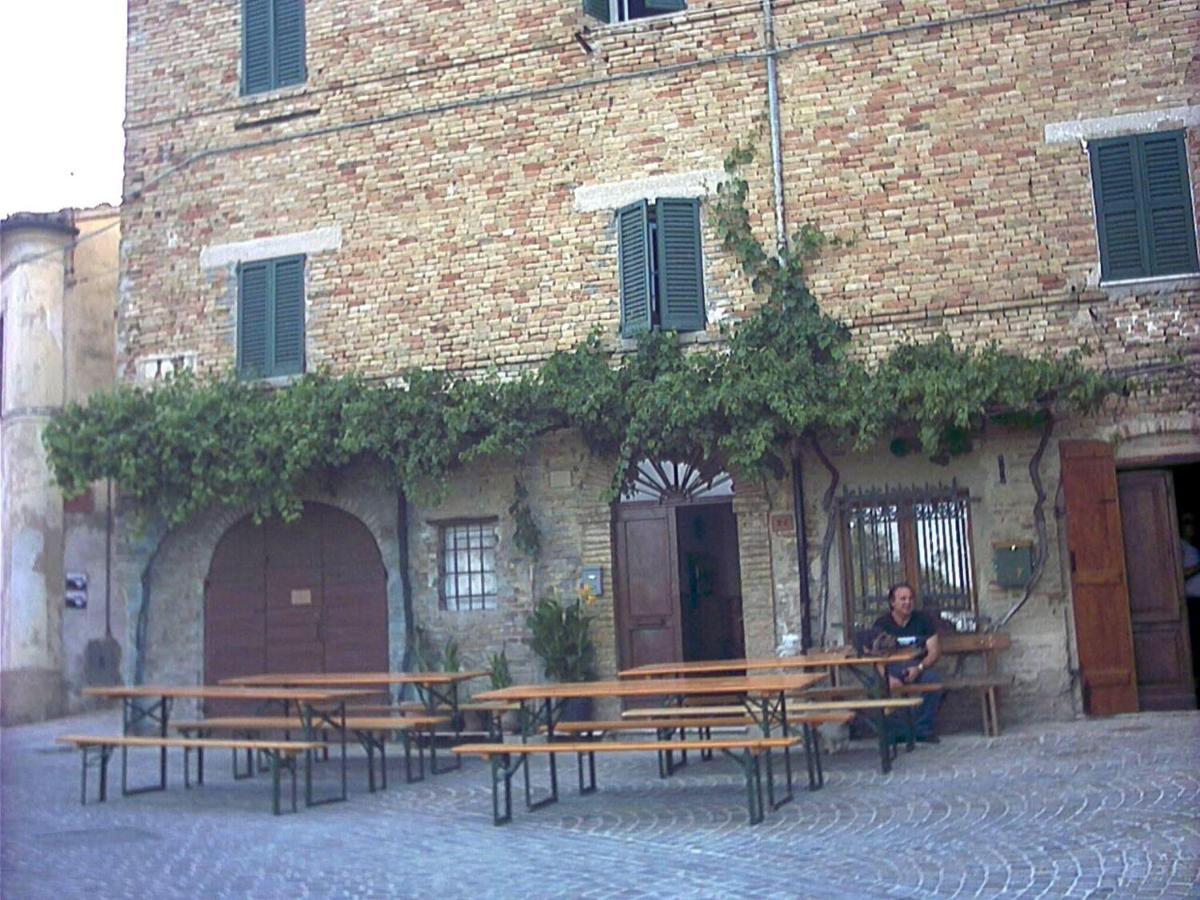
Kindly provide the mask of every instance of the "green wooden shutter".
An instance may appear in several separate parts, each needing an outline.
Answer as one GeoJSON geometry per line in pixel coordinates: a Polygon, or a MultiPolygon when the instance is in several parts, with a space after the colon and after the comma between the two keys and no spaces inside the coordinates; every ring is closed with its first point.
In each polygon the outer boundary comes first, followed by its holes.
{"type": "Polygon", "coordinates": [[[1155,276],[1198,272],[1194,216],[1190,194],[1184,133],[1180,131],[1145,135],[1138,139],[1144,178],[1145,218],[1148,228],[1149,273],[1155,276]]]}
{"type": "Polygon", "coordinates": [[[659,290],[661,325],[664,330],[685,331],[703,330],[705,322],[699,211],[699,202],[695,199],[664,199],[657,200],[656,215],[658,240],[659,290]]]}
{"type": "Polygon", "coordinates": [[[619,277],[621,292],[621,335],[630,336],[649,330],[651,326],[651,287],[650,280],[651,262],[648,235],[648,206],[645,200],[618,210],[617,216],[619,249],[619,277]]]}
{"type": "Polygon", "coordinates": [[[583,0],[583,8],[585,13],[606,23],[610,22],[610,5],[609,0],[583,0]]]}
{"type": "Polygon", "coordinates": [[[303,294],[304,256],[298,256],[274,261],[273,344],[272,363],[269,374],[276,376],[299,374],[304,371],[304,307],[303,294]]]}
{"type": "Polygon", "coordinates": [[[239,269],[238,328],[238,372],[245,377],[256,378],[268,374],[268,343],[269,265],[265,263],[243,264],[239,269]]]}
{"type": "Polygon", "coordinates": [[[645,0],[645,5],[648,10],[653,10],[656,12],[666,12],[681,11],[686,9],[686,0],[645,0]]]}
{"type": "Polygon", "coordinates": [[[267,90],[272,87],[272,29],[271,0],[243,0],[243,93],[250,94],[267,90]]]}
{"type": "Polygon", "coordinates": [[[305,51],[305,15],[304,0],[275,0],[274,11],[274,49],[275,75],[273,87],[300,84],[306,80],[305,51]]]}
{"type": "Polygon", "coordinates": [[[1145,229],[1141,221],[1140,184],[1137,168],[1136,142],[1132,137],[1094,142],[1092,146],[1091,163],[1103,278],[1114,279],[1143,277],[1150,273],[1147,262],[1148,250],[1144,243],[1145,229]]]}

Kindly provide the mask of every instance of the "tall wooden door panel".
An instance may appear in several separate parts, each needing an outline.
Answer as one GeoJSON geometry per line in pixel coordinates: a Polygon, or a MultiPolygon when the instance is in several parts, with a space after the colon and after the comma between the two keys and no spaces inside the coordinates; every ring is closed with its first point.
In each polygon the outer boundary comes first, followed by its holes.
{"type": "Polygon", "coordinates": [[[1110,444],[1093,441],[1063,441],[1060,445],[1063,490],[1066,504],[1068,543],[1077,649],[1087,711],[1098,716],[1137,711],[1138,701],[1129,602],[1124,561],[1125,557],[1114,459],[1110,444]]]}
{"type": "Polygon", "coordinates": [[[674,509],[665,505],[641,506],[618,506],[614,519],[616,560],[615,564],[618,641],[621,667],[631,667],[654,662],[671,662],[682,660],[682,648],[677,555],[674,509]]]}
{"type": "Polygon", "coordinates": [[[324,667],[321,622],[325,604],[322,581],[322,532],[332,524],[324,506],[308,505],[302,516],[292,523],[274,520],[268,523],[266,546],[267,597],[266,602],[267,629],[266,672],[321,672],[324,667]]]}
{"type": "Polygon", "coordinates": [[[386,572],[373,538],[365,526],[357,520],[348,518],[337,527],[323,529],[322,536],[323,587],[324,612],[323,625],[324,671],[362,671],[365,660],[372,660],[371,667],[386,670],[388,666],[388,624],[386,598],[386,572]]]}
{"type": "Polygon", "coordinates": [[[1187,613],[1181,581],[1182,566],[1176,520],[1171,473],[1163,470],[1143,470],[1119,473],[1118,480],[1128,582],[1139,701],[1142,709],[1185,709],[1196,707],[1188,634],[1187,613]]]}
{"type": "MultiPolygon", "coordinates": [[[[213,683],[225,678],[265,672],[266,622],[265,609],[266,587],[264,530],[247,517],[229,529],[215,548],[206,585],[204,655],[206,680],[213,683]]],[[[210,708],[210,712],[217,715],[220,710],[210,708]]]]}

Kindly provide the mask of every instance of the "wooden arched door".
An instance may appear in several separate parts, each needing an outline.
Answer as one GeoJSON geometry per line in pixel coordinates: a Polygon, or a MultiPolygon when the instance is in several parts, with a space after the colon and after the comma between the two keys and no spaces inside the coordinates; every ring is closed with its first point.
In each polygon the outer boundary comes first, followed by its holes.
{"type": "Polygon", "coordinates": [[[277,672],[383,671],[389,669],[386,586],[386,572],[375,539],[359,519],[325,504],[305,503],[301,517],[289,523],[275,517],[256,525],[250,516],[234,524],[217,543],[206,582],[204,642],[205,681],[210,684],[232,676],[277,672]]]}

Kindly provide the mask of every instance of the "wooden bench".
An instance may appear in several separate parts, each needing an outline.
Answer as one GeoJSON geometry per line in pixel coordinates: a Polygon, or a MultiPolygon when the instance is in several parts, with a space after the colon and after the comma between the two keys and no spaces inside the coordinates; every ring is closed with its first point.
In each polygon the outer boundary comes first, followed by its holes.
{"type": "MultiPolygon", "coordinates": [[[[458,704],[460,719],[456,724],[460,735],[465,729],[465,718],[467,714],[475,714],[483,721],[483,733],[491,739],[500,739],[503,732],[501,718],[506,713],[518,713],[522,707],[519,703],[492,701],[475,701],[469,700],[458,704]]],[[[404,715],[425,713],[426,707],[418,701],[403,701],[398,706],[404,715]]],[[[435,711],[445,714],[451,712],[450,705],[438,704],[435,711]]]]}
{"type": "MultiPolygon", "coordinates": [[[[639,713],[620,720],[584,722],[560,722],[555,727],[556,733],[589,737],[601,737],[610,733],[654,730],[659,740],[670,740],[677,733],[680,740],[686,740],[687,731],[695,728],[699,741],[711,741],[713,729],[744,729],[759,723],[741,707],[725,706],[721,707],[669,707],[654,709],[628,710],[622,714],[639,713]],[[697,712],[703,709],[717,712],[708,716],[697,712]]],[[[789,727],[800,727],[804,744],[810,789],[814,790],[824,785],[820,746],[814,727],[823,724],[847,724],[853,717],[853,712],[806,710],[796,713],[794,706],[788,713],[789,727]]],[[[667,777],[686,763],[686,751],[681,751],[681,763],[675,764],[671,750],[659,755],[660,776],[667,777]]],[[[701,759],[712,759],[712,747],[701,750],[701,759]]]]}
{"type": "MultiPolygon", "coordinates": [[[[954,659],[953,668],[944,678],[940,689],[951,691],[975,691],[979,695],[984,736],[994,737],[1000,734],[998,692],[1000,688],[1012,686],[1012,676],[999,674],[997,663],[998,655],[1011,647],[1011,638],[1004,632],[980,633],[952,633],[940,634],[939,641],[942,655],[954,659]],[[966,675],[963,671],[967,660],[975,656],[981,657],[983,673],[966,675]]],[[[911,695],[930,692],[929,686],[917,684],[905,686],[896,690],[897,695],[911,695]]]]}
{"type": "MultiPolygon", "coordinates": [[[[193,750],[200,754],[206,749],[219,749],[246,750],[266,755],[271,760],[273,812],[280,815],[280,770],[287,769],[291,775],[291,810],[296,812],[296,761],[299,754],[324,749],[325,743],[313,741],[226,739],[147,736],[97,736],[68,735],[57,737],[56,742],[73,746],[82,752],[81,804],[86,804],[87,772],[91,765],[100,769],[98,800],[103,803],[107,798],[107,767],[113,751],[118,748],[122,750],[122,794],[127,795],[161,788],[129,789],[127,781],[127,753],[129,748],[179,748],[184,750],[184,782],[186,788],[190,788],[190,755],[193,750]]],[[[202,764],[198,770],[197,784],[203,784],[202,764]]]]}
{"type": "Polygon", "coordinates": [[[870,715],[879,743],[881,771],[884,775],[891,772],[894,748],[886,722],[886,715],[899,712],[906,716],[907,748],[910,753],[914,748],[913,712],[921,703],[921,699],[916,697],[861,698],[812,702],[807,691],[804,695],[788,698],[791,702],[788,708],[789,719],[816,715],[831,714],[870,715]]]}
{"type": "MultiPolygon", "coordinates": [[[[760,757],[777,749],[787,750],[801,740],[797,737],[776,738],[741,737],[708,740],[604,742],[596,741],[556,741],[538,744],[519,744],[489,743],[461,745],[452,749],[456,754],[478,756],[489,761],[491,765],[493,810],[494,823],[498,826],[512,820],[511,779],[518,769],[527,764],[529,756],[550,756],[567,753],[576,754],[579,768],[579,787],[581,795],[595,792],[595,754],[647,752],[657,753],[686,750],[719,750],[739,760],[743,768],[747,794],[750,824],[761,823],[764,813],[760,757]],[[588,761],[589,778],[585,783],[584,758],[588,761]],[[501,808],[501,788],[503,784],[503,812],[501,808]]],[[[530,802],[527,769],[526,771],[526,804],[529,810],[557,800],[557,785],[552,777],[551,796],[535,803],[530,802]]],[[[776,806],[790,799],[790,794],[776,806]]]]}
{"type": "Polygon", "coordinates": [[[684,706],[665,707],[639,707],[622,711],[622,717],[627,719],[650,718],[655,718],[667,715],[678,717],[691,716],[701,717],[724,716],[740,717],[746,714],[745,706],[737,705],[703,706],[684,706]]]}
{"type": "MultiPolygon", "coordinates": [[[[369,792],[375,792],[375,753],[380,757],[380,785],[385,790],[387,785],[386,744],[389,736],[400,735],[404,748],[406,781],[410,783],[422,780],[425,773],[424,750],[419,738],[417,742],[417,775],[412,770],[412,735],[428,734],[429,738],[431,771],[438,774],[448,769],[437,769],[436,748],[433,738],[434,729],[451,721],[448,716],[368,716],[347,714],[345,722],[346,730],[354,735],[367,754],[369,792]]],[[[204,738],[216,731],[226,731],[244,739],[251,739],[265,732],[283,732],[285,737],[294,731],[304,732],[304,723],[297,717],[257,716],[231,716],[173,723],[173,727],[183,735],[194,734],[204,738]]],[[[339,730],[335,721],[323,720],[313,723],[314,730],[326,734],[339,730]]],[[[236,750],[234,756],[234,778],[248,777],[253,771],[252,750],[247,750],[247,772],[239,775],[236,750]]],[[[201,756],[198,763],[202,778],[203,762],[201,756]]]]}

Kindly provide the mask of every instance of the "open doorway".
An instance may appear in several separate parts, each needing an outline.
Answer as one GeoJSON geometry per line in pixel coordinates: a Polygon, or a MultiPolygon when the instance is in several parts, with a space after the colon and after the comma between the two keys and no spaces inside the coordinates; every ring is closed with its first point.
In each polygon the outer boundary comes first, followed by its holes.
{"type": "Polygon", "coordinates": [[[675,507],[678,555],[683,657],[684,661],[743,658],[745,654],[736,520],[730,502],[688,505],[675,507]]]}
{"type": "Polygon", "coordinates": [[[1161,710],[1196,708],[1200,670],[1198,628],[1200,624],[1200,583],[1192,579],[1194,597],[1190,598],[1181,570],[1195,564],[1200,542],[1194,527],[1185,535],[1183,522],[1200,517],[1200,463],[1188,461],[1172,464],[1155,463],[1121,468],[1117,474],[1139,704],[1140,709],[1161,710]]]}
{"type": "Polygon", "coordinates": [[[613,509],[614,586],[619,664],[623,669],[653,663],[741,657],[745,654],[737,526],[732,506],[733,483],[721,472],[703,475],[684,463],[642,463],[642,475],[633,489],[613,509]]]}

